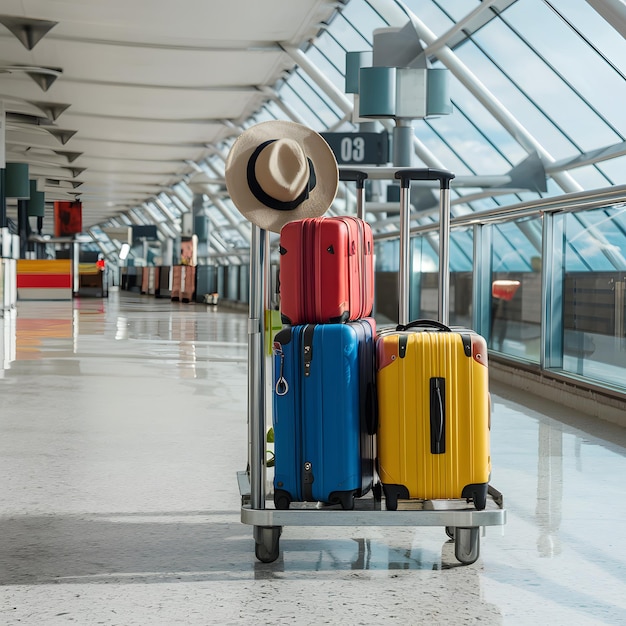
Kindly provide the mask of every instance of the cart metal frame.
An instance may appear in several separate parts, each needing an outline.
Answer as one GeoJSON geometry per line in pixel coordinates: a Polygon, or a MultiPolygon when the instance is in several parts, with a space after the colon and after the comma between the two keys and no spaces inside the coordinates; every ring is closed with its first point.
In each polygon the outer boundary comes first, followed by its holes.
{"type": "MultiPolygon", "coordinates": [[[[480,555],[480,527],[504,525],[507,519],[502,494],[490,485],[486,509],[479,511],[464,500],[411,501],[410,506],[419,506],[420,510],[382,511],[380,487],[375,485],[372,496],[356,499],[354,510],[344,510],[334,507],[320,507],[314,504],[304,504],[297,508],[281,510],[266,506],[266,372],[264,315],[269,306],[269,233],[252,224],[250,255],[250,288],[248,330],[248,469],[237,474],[242,503],[241,510],[241,522],[253,526],[256,558],[265,563],[275,562],[280,553],[280,537],[284,526],[444,526],[447,534],[455,542],[455,558],[464,565],[474,563],[480,555]]],[[[400,220],[399,323],[408,324],[408,298],[410,247],[409,185],[401,185],[400,220]]],[[[364,219],[364,184],[367,177],[385,179],[398,178],[398,172],[412,168],[386,168],[340,169],[340,179],[357,183],[357,215],[364,219]]],[[[442,190],[440,201],[440,276],[449,276],[448,244],[450,224],[449,187],[442,190]]],[[[448,323],[449,280],[444,280],[439,299],[439,320],[448,323]]]]}

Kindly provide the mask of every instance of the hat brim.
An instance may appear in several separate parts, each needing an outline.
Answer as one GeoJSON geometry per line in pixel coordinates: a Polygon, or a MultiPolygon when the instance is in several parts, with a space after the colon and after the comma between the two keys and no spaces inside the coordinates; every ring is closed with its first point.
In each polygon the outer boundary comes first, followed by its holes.
{"type": "Polygon", "coordinates": [[[321,135],[303,125],[287,121],[268,121],[256,125],[243,132],[233,144],[226,161],[225,177],[227,189],[234,204],[245,218],[263,229],[279,233],[283,225],[294,220],[321,216],[328,210],[335,198],[339,180],[337,163],[333,152],[321,135]],[[261,143],[274,139],[292,138],[302,146],[307,156],[313,164],[316,177],[315,187],[309,192],[309,197],[293,210],[279,210],[265,206],[251,192],[247,180],[247,165],[252,154],[261,143]]]}

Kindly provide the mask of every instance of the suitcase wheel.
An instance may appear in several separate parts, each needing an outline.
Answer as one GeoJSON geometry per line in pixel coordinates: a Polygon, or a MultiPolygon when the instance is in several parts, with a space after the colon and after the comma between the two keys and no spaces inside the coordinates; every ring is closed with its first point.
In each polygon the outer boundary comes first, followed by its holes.
{"type": "Polygon", "coordinates": [[[403,485],[387,484],[383,484],[383,490],[385,495],[386,509],[390,511],[394,511],[397,510],[398,503],[398,499],[410,499],[408,488],[403,485]]]}
{"type": "Polygon", "coordinates": [[[281,490],[275,490],[274,497],[274,502],[275,508],[281,510],[285,510],[289,509],[291,501],[292,501],[291,496],[287,491],[281,490]]]}
{"type": "Polygon", "coordinates": [[[486,495],[482,494],[478,495],[476,495],[473,499],[476,510],[481,511],[485,509],[486,507],[486,495]]]}
{"type": "Polygon", "coordinates": [[[468,502],[473,501],[475,509],[480,511],[486,508],[488,489],[488,483],[481,483],[479,484],[471,484],[464,487],[462,491],[461,497],[466,498],[468,502]]]}
{"type": "Polygon", "coordinates": [[[376,502],[381,502],[382,500],[382,487],[381,483],[375,483],[372,489],[373,493],[373,496],[376,502]]]}
{"type": "Polygon", "coordinates": [[[355,491],[345,491],[343,492],[332,492],[329,496],[329,502],[333,504],[340,503],[343,510],[354,510],[355,491]]]}

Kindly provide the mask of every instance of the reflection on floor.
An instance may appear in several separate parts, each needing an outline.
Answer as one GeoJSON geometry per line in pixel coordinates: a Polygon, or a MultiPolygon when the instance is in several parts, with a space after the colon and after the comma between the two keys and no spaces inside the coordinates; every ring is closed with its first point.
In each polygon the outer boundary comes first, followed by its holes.
{"type": "Polygon", "coordinates": [[[504,386],[492,384],[494,407],[492,430],[493,485],[504,493],[508,517],[506,526],[484,528],[480,559],[471,566],[460,566],[442,527],[285,527],[281,540],[281,557],[270,565],[255,561],[251,527],[241,524],[236,473],[246,465],[247,316],[204,305],[175,303],[113,292],[108,300],[78,300],[73,303],[25,302],[1,320],[0,364],[0,624],[334,624],[612,624],[626,624],[626,545],[623,538],[626,433],[623,429],[595,421],[504,386]]]}

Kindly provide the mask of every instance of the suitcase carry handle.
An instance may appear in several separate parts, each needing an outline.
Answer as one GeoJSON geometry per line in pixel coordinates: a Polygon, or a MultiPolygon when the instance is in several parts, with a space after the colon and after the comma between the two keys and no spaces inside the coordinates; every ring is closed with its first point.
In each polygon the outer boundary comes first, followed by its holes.
{"type": "Polygon", "coordinates": [[[439,330],[447,332],[452,332],[450,327],[442,323],[435,320],[425,319],[420,319],[411,322],[405,325],[401,324],[396,327],[396,331],[404,331],[410,329],[410,328],[423,327],[437,328],[439,330]]]}
{"type": "Polygon", "coordinates": [[[431,454],[442,454],[446,452],[445,441],[445,378],[434,377],[430,379],[430,415],[431,437],[431,454]]]}

